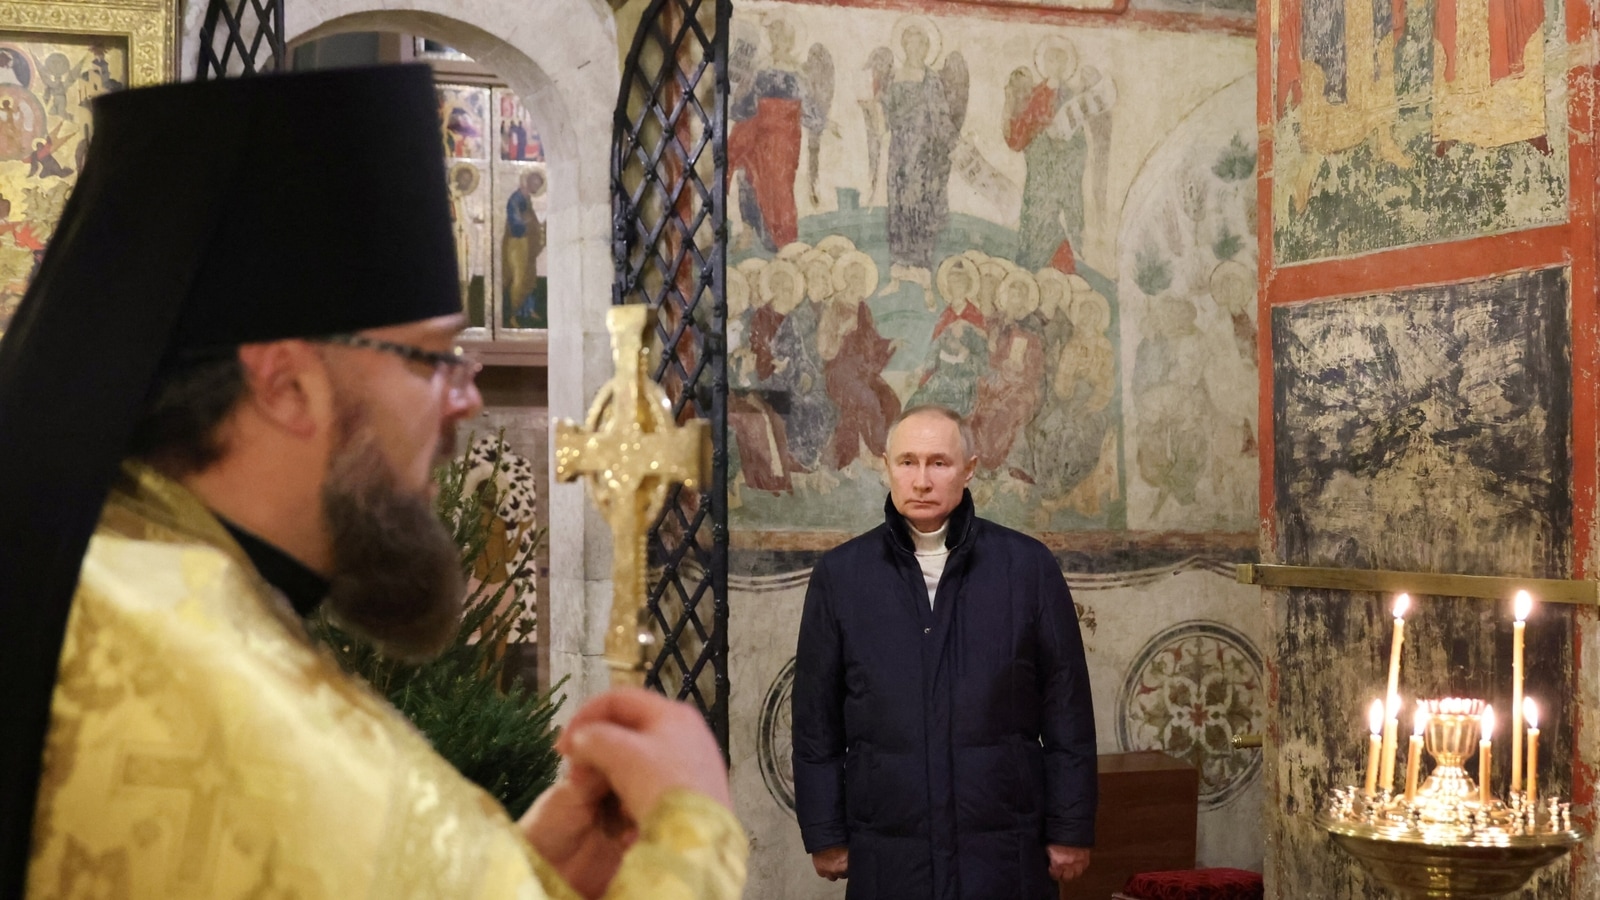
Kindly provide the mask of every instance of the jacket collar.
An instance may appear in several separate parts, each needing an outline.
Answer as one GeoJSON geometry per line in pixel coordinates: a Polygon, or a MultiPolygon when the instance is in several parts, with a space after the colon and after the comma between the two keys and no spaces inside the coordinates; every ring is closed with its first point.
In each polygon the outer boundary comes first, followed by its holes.
{"type": "MultiPolygon", "coordinates": [[[[949,529],[946,535],[946,546],[952,550],[962,545],[971,532],[974,518],[974,505],[970,490],[964,490],[962,500],[952,512],[948,521],[949,529]]],[[[891,541],[895,547],[909,553],[914,552],[914,544],[910,531],[910,525],[894,506],[892,494],[885,499],[885,522],[891,541]]]]}

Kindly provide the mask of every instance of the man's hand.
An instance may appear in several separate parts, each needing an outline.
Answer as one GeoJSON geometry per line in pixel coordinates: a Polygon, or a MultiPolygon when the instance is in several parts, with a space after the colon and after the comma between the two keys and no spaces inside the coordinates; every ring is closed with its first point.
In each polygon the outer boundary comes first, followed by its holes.
{"type": "Polygon", "coordinates": [[[819,851],[812,854],[813,864],[818,875],[830,881],[835,881],[848,878],[848,846],[838,846],[819,851]]]}
{"type": "Polygon", "coordinates": [[[586,767],[574,765],[543,793],[518,823],[530,844],[582,896],[591,900],[600,897],[618,870],[623,855],[635,839],[637,829],[629,825],[618,826],[608,815],[603,802],[610,794],[610,786],[599,774],[586,767]]]}
{"type": "Polygon", "coordinates": [[[1047,847],[1049,859],[1049,874],[1055,880],[1063,883],[1079,877],[1089,866],[1091,853],[1090,849],[1051,844],[1047,847]]]}
{"type": "Polygon", "coordinates": [[[651,811],[664,793],[678,786],[700,792],[731,808],[725,767],[717,744],[699,714],[687,706],[636,688],[603,693],[580,709],[557,741],[556,749],[568,758],[568,769],[519,822],[531,845],[579,894],[587,898],[599,897],[609,884],[637,833],[637,823],[651,811]]]}

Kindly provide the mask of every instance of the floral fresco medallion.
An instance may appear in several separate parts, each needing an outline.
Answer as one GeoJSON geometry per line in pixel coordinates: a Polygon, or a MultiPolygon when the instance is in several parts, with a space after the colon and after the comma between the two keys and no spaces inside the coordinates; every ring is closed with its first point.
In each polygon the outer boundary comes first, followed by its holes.
{"type": "Polygon", "coordinates": [[[779,805],[793,813],[795,809],[794,779],[791,754],[792,720],[791,715],[795,662],[792,657],[775,678],[769,688],[760,715],[758,735],[758,760],[763,780],[770,794],[779,805]]]}
{"type": "Polygon", "coordinates": [[[1200,808],[1213,809],[1228,803],[1257,777],[1262,764],[1259,752],[1233,750],[1232,737],[1261,732],[1265,725],[1265,682],[1262,658],[1250,639],[1238,631],[1215,621],[1181,622],[1155,635],[1138,653],[1121,690],[1118,705],[1118,740],[1124,751],[1158,750],[1192,764],[1199,772],[1200,808]]]}

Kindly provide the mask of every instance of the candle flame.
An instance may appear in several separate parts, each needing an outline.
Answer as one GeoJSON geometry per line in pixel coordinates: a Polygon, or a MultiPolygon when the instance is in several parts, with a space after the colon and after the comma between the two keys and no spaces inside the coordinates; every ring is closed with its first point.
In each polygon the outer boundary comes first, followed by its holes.
{"type": "Polygon", "coordinates": [[[1521,622],[1525,621],[1531,612],[1533,604],[1532,596],[1525,590],[1519,590],[1515,596],[1515,613],[1516,621],[1521,622]]]}
{"type": "Polygon", "coordinates": [[[1525,697],[1523,703],[1523,717],[1529,729],[1537,729],[1538,725],[1538,709],[1536,704],[1531,697],[1525,697]]]}
{"type": "Polygon", "coordinates": [[[1384,706],[1383,701],[1375,698],[1369,709],[1369,729],[1373,735],[1377,735],[1382,732],[1384,716],[1384,706]]]}
{"type": "Polygon", "coordinates": [[[1408,593],[1401,593],[1396,598],[1393,609],[1393,617],[1397,619],[1403,619],[1409,607],[1410,599],[1408,593]]]}
{"type": "Polygon", "coordinates": [[[1416,710],[1414,720],[1414,728],[1413,735],[1420,737],[1424,732],[1429,716],[1428,711],[1423,707],[1419,705],[1416,710]]]}
{"type": "Polygon", "coordinates": [[[1492,706],[1485,706],[1481,716],[1481,737],[1486,740],[1493,733],[1495,725],[1495,715],[1492,706]]]}

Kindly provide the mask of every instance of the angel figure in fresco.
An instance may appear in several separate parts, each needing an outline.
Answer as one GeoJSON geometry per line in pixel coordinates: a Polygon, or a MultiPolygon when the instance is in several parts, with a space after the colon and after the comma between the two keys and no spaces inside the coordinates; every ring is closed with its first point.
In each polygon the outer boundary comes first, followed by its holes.
{"type": "MultiPolygon", "coordinates": [[[[821,43],[813,43],[803,64],[794,56],[795,32],[788,19],[774,16],[766,24],[768,52],[752,72],[729,73],[737,88],[728,113],[732,122],[728,139],[729,167],[738,180],[740,213],[744,223],[758,235],[766,249],[773,251],[795,241],[798,234],[795,183],[799,167],[802,131],[805,135],[808,167],[807,181],[813,205],[819,202],[817,184],[821,134],[827,126],[834,90],[834,69],[831,55],[821,43]]],[[[734,60],[750,59],[754,54],[735,54],[734,60]]]]}
{"type": "Polygon", "coordinates": [[[902,412],[899,399],[882,375],[895,351],[894,343],[880,335],[865,300],[877,290],[879,275],[877,264],[865,252],[850,250],[832,264],[833,301],[825,310],[817,335],[817,348],[823,363],[827,391],[839,410],[839,424],[832,437],[830,465],[840,471],[862,456],[863,446],[869,463],[885,454],[888,426],[902,412]]]}
{"type": "Polygon", "coordinates": [[[1434,28],[1433,102],[1432,117],[1434,142],[1442,147],[1456,140],[1487,148],[1527,140],[1543,153],[1549,154],[1546,119],[1545,48],[1545,6],[1542,0],[1438,0],[1434,28]]]}
{"type": "Polygon", "coordinates": [[[69,110],[69,91],[79,80],[85,64],[81,60],[75,67],[64,53],[54,52],[47,55],[41,62],[38,68],[43,103],[52,117],[72,119],[73,115],[69,110]]]}
{"type": "Polygon", "coordinates": [[[869,186],[866,205],[871,206],[876,202],[883,159],[884,140],[888,132],[883,106],[879,99],[893,81],[895,65],[894,53],[888,47],[878,47],[871,52],[865,70],[870,72],[870,92],[868,96],[857,101],[865,120],[868,154],[869,186]]]}
{"type": "Polygon", "coordinates": [[[984,318],[977,304],[981,279],[977,266],[969,257],[957,255],[946,259],[939,268],[938,287],[947,304],[933,331],[928,357],[922,367],[916,389],[905,405],[938,404],[953,410],[964,416],[971,416],[975,405],[977,381],[988,367],[989,349],[984,318]]]}
{"type": "Polygon", "coordinates": [[[874,77],[874,98],[881,107],[889,138],[887,177],[887,238],[890,254],[890,280],[881,293],[897,293],[901,279],[919,284],[927,295],[932,293],[932,272],[937,244],[949,220],[948,192],[952,151],[960,136],[967,109],[969,78],[964,58],[957,50],[946,54],[938,71],[933,67],[940,54],[940,35],[932,21],[922,16],[906,16],[896,23],[892,50],[900,51],[900,63],[885,84],[874,77]]]}
{"type": "Polygon", "coordinates": [[[1288,175],[1295,208],[1303,210],[1309,198],[1311,185],[1326,156],[1352,149],[1371,137],[1377,157],[1400,168],[1411,168],[1412,162],[1394,136],[1399,104],[1396,86],[1397,47],[1406,26],[1404,0],[1283,0],[1277,79],[1277,100],[1280,117],[1295,119],[1299,146],[1306,155],[1288,175]]]}
{"type": "Polygon", "coordinates": [[[1117,98],[1113,81],[1093,67],[1081,63],[1076,46],[1063,36],[1050,36],[1041,41],[1035,53],[1036,74],[1025,67],[1013,71],[1005,88],[1004,137],[1008,148],[1022,153],[1027,168],[1020,215],[1016,265],[1030,271],[1048,266],[1072,274],[1083,253],[1087,198],[1092,180],[1097,211],[1103,208],[1112,108],[1117,98]],[[1093,178],[1088,177],[1091,159],[1094,164],[1093,178]]]}

